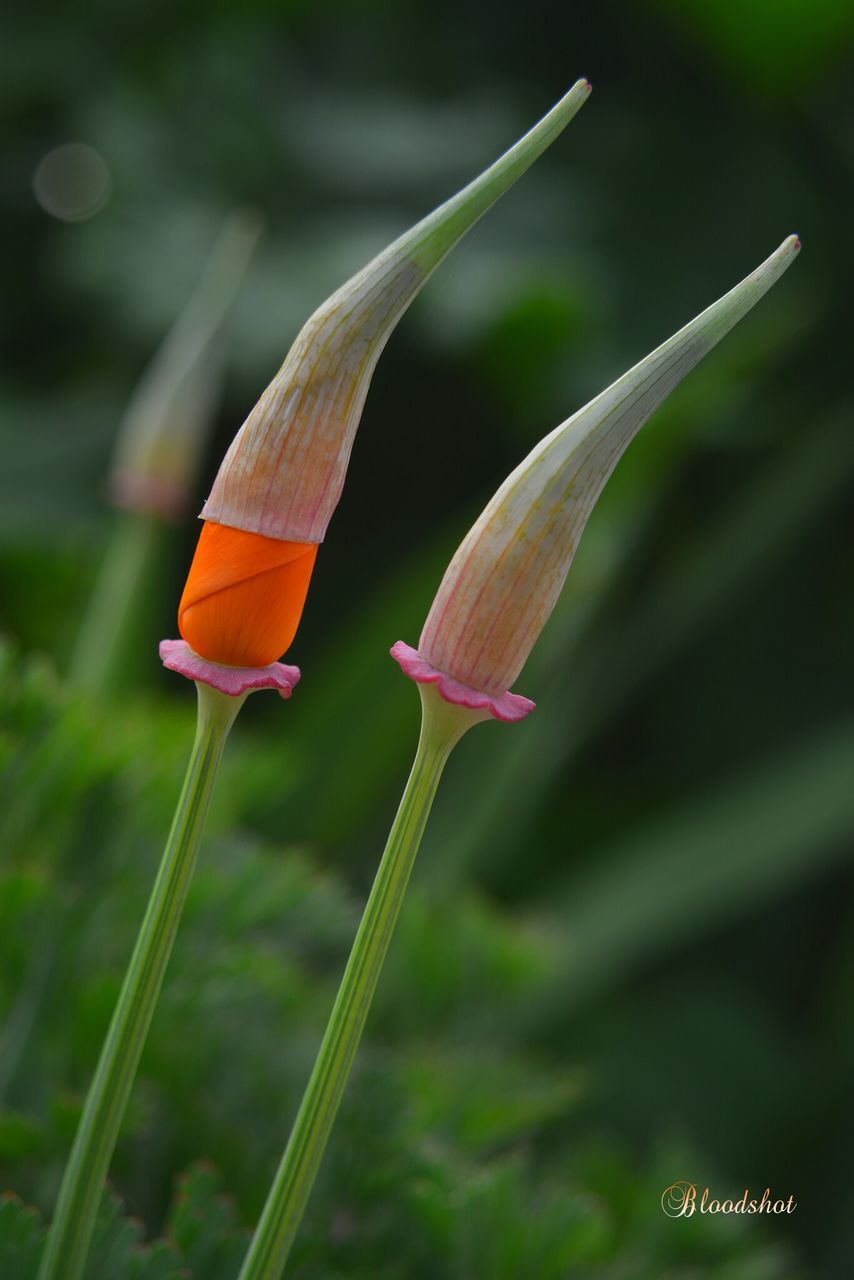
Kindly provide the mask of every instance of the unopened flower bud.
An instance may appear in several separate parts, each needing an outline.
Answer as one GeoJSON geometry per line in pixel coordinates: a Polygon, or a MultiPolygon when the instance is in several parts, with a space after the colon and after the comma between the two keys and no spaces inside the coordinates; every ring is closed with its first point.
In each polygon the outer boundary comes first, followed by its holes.
{"type": "Polygon", "coordinates": [[[419,683],[434,683],[447,701],[488,711],[500,720],[521,720],[535,705],[510,690],[557,601],[588,518],[610,474],[631,440],[657,407],[709,350],[746,314],[788,267],[801,246],[793,235],[755,271],[538,444],[497,491],[452,558],[427,617],[417,650],[399,641],[391,652],[406,673],[419,683]]]}
{"type": "MultiPolygon", "coordinates": [[[[462,236],[556,138],[589,95],[590,85],[581,79],[537,125],[478,178],[393,243],[331,297],[307,320],[280,370],[241,428],[227,453],[202,512],[205,524],[182,599],[178,625],[190,651],[211,663],[253,667],[269,664],[289,646],[301,613],[316,551],[341,495],[353,443],[374,368],[393,327],[438,264],[462,236]]],[[[168,665],[176,666],[172,649],[168,665]]]]}

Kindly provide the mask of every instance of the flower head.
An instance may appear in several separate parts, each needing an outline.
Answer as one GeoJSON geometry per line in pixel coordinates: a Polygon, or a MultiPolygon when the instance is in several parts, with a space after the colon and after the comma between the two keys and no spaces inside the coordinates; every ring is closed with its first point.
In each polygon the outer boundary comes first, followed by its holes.
{"type": "Polygon", "coordinates": [[[259,219],[249,210],[234,210],[226,219],[196,288],[146,370],[129,403],[120,429],[108,482],[109,495],[116,506],[171,519],[181,517],[192,500],[198,465],[212,420],[221,378],[218,339],[245,275],[262,228],[259,219]]]}
{"type": "Polygon", "coordinates": [[[583,79],[525,136],[473,182],[398,239],[324,303],[305,324],[278,373],[242,426],[226,455],[201,515],[205,523],[181,602],[178,624],[185,642],[196,655],[214,663],[263,669],[289,647],[300,617],[317,551],[342,492],[350,454],[374,367],[394,326],[434,269],[469,228],[508,189],[559,134],[588,96],[591,88],[583,79]]]}
{"type": "Polygon", "coordinates": [[[488,711],[496,718],[509,721],[524,718],[535,706],[530,700],[509,692],[556,603],[591,511],[611,472],[635,434],[675,386],[769,289],[796,256],[801,244],[793,235],[749,276],[539,443],[501,486],[457,550],[443,578],[421,634],[417,651],[399,641],[391,651],[406,673],[419,683],[434,683],[446,701],[488,711]]]}

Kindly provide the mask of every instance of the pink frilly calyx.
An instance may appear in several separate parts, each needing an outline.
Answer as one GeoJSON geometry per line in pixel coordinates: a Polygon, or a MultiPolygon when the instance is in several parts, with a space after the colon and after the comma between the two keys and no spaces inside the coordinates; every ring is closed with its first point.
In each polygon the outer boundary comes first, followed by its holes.
{"type": "Polygon", "coordinates": [[[434,666],[409,645],[399,640],[392,646],[390,653],[406,675],[417,683],[435,685],[442,698],[449,703],[475,710],[483,710],[499,721],[512,723],[522,720],[535,709],[536,703],[525,697],[508,691],[495,695],[469,687],[434,666]]]}
{"type": "Polygon", "coordinates": [[[277,690],[282,698],[289,699],[302,674],[298,667],[277,662],[263,667],[235,667],[212,662],[200,656],[184,640],[162,640],[159,646],[159,654],[164,666],[192,680],[206,684],[229,696],[236,697],[255,690],[270,688],[277,690]]]}

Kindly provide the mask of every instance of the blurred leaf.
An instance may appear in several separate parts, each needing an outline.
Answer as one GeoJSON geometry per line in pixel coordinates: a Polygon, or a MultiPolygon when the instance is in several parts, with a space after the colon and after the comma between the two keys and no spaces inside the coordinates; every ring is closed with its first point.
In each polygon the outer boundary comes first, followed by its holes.
{"type": "Polygon", "coordinates": [[[655,953],[685,941],[752,907],[752,903],[784,892],[849,857],[851,835],[854,830],[854,789],[851,785],[851,765],[854,758],[854,722],[844,722],[786,750],[723,787],[684,803],[611,849],[600,850],[594,865],[554,887],[541,907],[565,941],[564,975],[551,997],[564,1009],[629,973],[655,953]]]}
{"type": "Polygon", "coordinates": [[[522,1059],[475,1050],[450,1053],[428,1048],[415,1052],[404,1078],[418,1116],[417,1124],[423,1131],[446,1138],[467,1153],[476,1154],[528,1139],[549,1124],[554,1124],[577,1104],[583,1085],[578,1073],[559,1073],[539,1068],[529,1057],[522,1059]]]}
{"type": "Polygon", "coordinates": [[[240,1230],[235,1207],[232,1201],[222,1193],[220,1175],[210,1166],[196,1165],[178,1181],[172,1209],[168,1221],[168,1235],[173,1239],[190,1274],[206,1280],[232,1280],[239,1269],[248,1244],[249,1233],[240,1230]]]}
{"type": "Polygon", "coordinates": [[[780,97],[803,94],[804,86],[842,60],[854,34],[854,13],[847,0],[812,0],[808,11],[796,0],[684,0],[676,7],[671,0],[658,0],[674,14],[680,25],[693,29],[727,65],[736,71],[747,84],[756,84],[780,97]]]}
{"type": "Polygon", "coordinates": [[[42,1238],[39,1216],[36,1210],[27,1207],[14,1196],[5,1195],[0,1198],[0,1273],[8,1280],[31,1280],[36,1273],[41,1250],[42,1238]]]}

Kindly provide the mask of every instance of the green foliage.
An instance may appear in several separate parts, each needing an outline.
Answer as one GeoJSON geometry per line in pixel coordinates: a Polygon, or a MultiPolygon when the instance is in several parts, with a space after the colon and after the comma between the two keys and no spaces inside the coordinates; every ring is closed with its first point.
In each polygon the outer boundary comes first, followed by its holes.
{"type": "MultiPolygon", "coordinates": [[[[587,1073],[525,1043],[523,1028],[533,1006],[559,982],[563,954],[549,933],[513,918],[476,894],[460,895],[439,915],[423,890],[409,902],[373,1025],[294,1258],[294,1275],[302,1280],[341,1275],[426,1280],[437,1272],[464,1280],[477,1264],[493,1280],[524,1274],[561,1280],[567,1269],[642,1276],[652,1266],[666,1279],[684,1260],[665,1231],[651,1233],[659,1196],[675,1164],[638,1176],[624,1156],[604,1158],[581,1120],[591,1092],[587,1073]]],[[[114,1173],[126,1197],[151,1226],[125,1216],[114,1196],[106,1199],[86,1280],[170,1280],[186,1274],[216,1280],[234,1275],[307,1072],[357,916],[357,904],[338,876],[315,869],[300,850],[271,847],[218,811],[144,1060],[114,1173]],[[201,1154],[220,1168],[197,1164],[170,1196],[174,1170],[201,1154]],[[159,1225],[165,1242],[146,1243],[159,1225]]],[[[176,730],[175,711],[149,703],[119,722],[67,694],[43,664],[19,662],[6,652],[4,689],[6,765],[13,779],[51,765],[51,785],[63,801],[67,832],[86,817],[86,850],[65,850],[54,810],[7,806],[3,816],[18,840],[2,872],[5,1045],[4,1109],[0,1115],[0,1165],[5,1179],[39,1200],[55,1185],[115,994],[155,849],[143,850],[144,810],[165,814],[177,780],[156,746],[176,730]],[[86,894],[69,893],[90,857],[86,894]],[[93,824],[86,775],[100,791],[93,824]]],[[[726,1276],[730,1258],[774,1280],[796,1276],[784,1254],[722,1221],[694,1237],[686,1256],[704,1277],[726,1276]]],[[[37,1214],[12,1197],[1,1209],[10,1280],[30,1275],[42,1234],[37,1214]]],[[[230,770],[239,779],[254,750],[238,733],[230,770]]]]}
{"type": "MultiPolygon", "coordinates": [[[[300,1280],[340,1277],[427,1280],[438,1264],[451,1280],[482,1274],[498,1280],[533,1274],[540,1280],[563,1280],[568,1274],[618,1280],[635,1280],[653,1273],[662,1280],[679,1280],[687,1274],[709,1280],[799,1280],[800,1275],[778,1247],[750,1242],[741,1222],[710,1219],[687,1240],[650,1223],[647,1186],[615,1156],[593,1152],[582,1170],[568,1170],[560,1180],[541,1178],[535,1187],[524,1159],[503,1157],[477,1168],[425,1156],[395,1188],[387,1178],[370,1180],[371,1200],[339,1205],[331,1222],[302,1245],[292,1274],[300,1280]],[[373,1261],[380,1231],[389,1232],[393,1212],[397,1241],[382,1263],[373,1261]],[[574,1191],[570,1178],[584,1174],[585,1192],[574,1191]],[[369,1210],[383,1204],[382,1220],[372,1223],[369,1210]]],[[[146,1244],[141,1222],[125,1216],[114,1194],[105,1198],[84,1280],[233,1280],[246,1249],[247,1233],[239,1228],[232,1203],[221,1193],[219,1176],[208,1166],[197,1165],[178,1181],[169,1213],[166,1238],[146,1244]]],[[[4,1280],[32,1280],[45,1232],[37,1211],[10,1195],[0,1200],[0,1263],[4,1280]]]]}
{"type": "MultiPolygon", "coordinates": [[[[211,1280],[233,1280],[246,1247],[246,1233],[239,1230],[233,1206],[221,1192],[219,1178],[209,1166],[197,1165],[178,1181],[168,1216],[166,1239],[146,1244],[144,1225],[137,1219],[127,1217],[117,1196],[108,1192],[102,1205],[84,1280],[186,1280],[191,1275],[211,1280]]],[[[37,1212],[11,1195],[0,1202],[0,1263],[4,1280],[32,1280],[46,1231],[37,1212]]]]}

